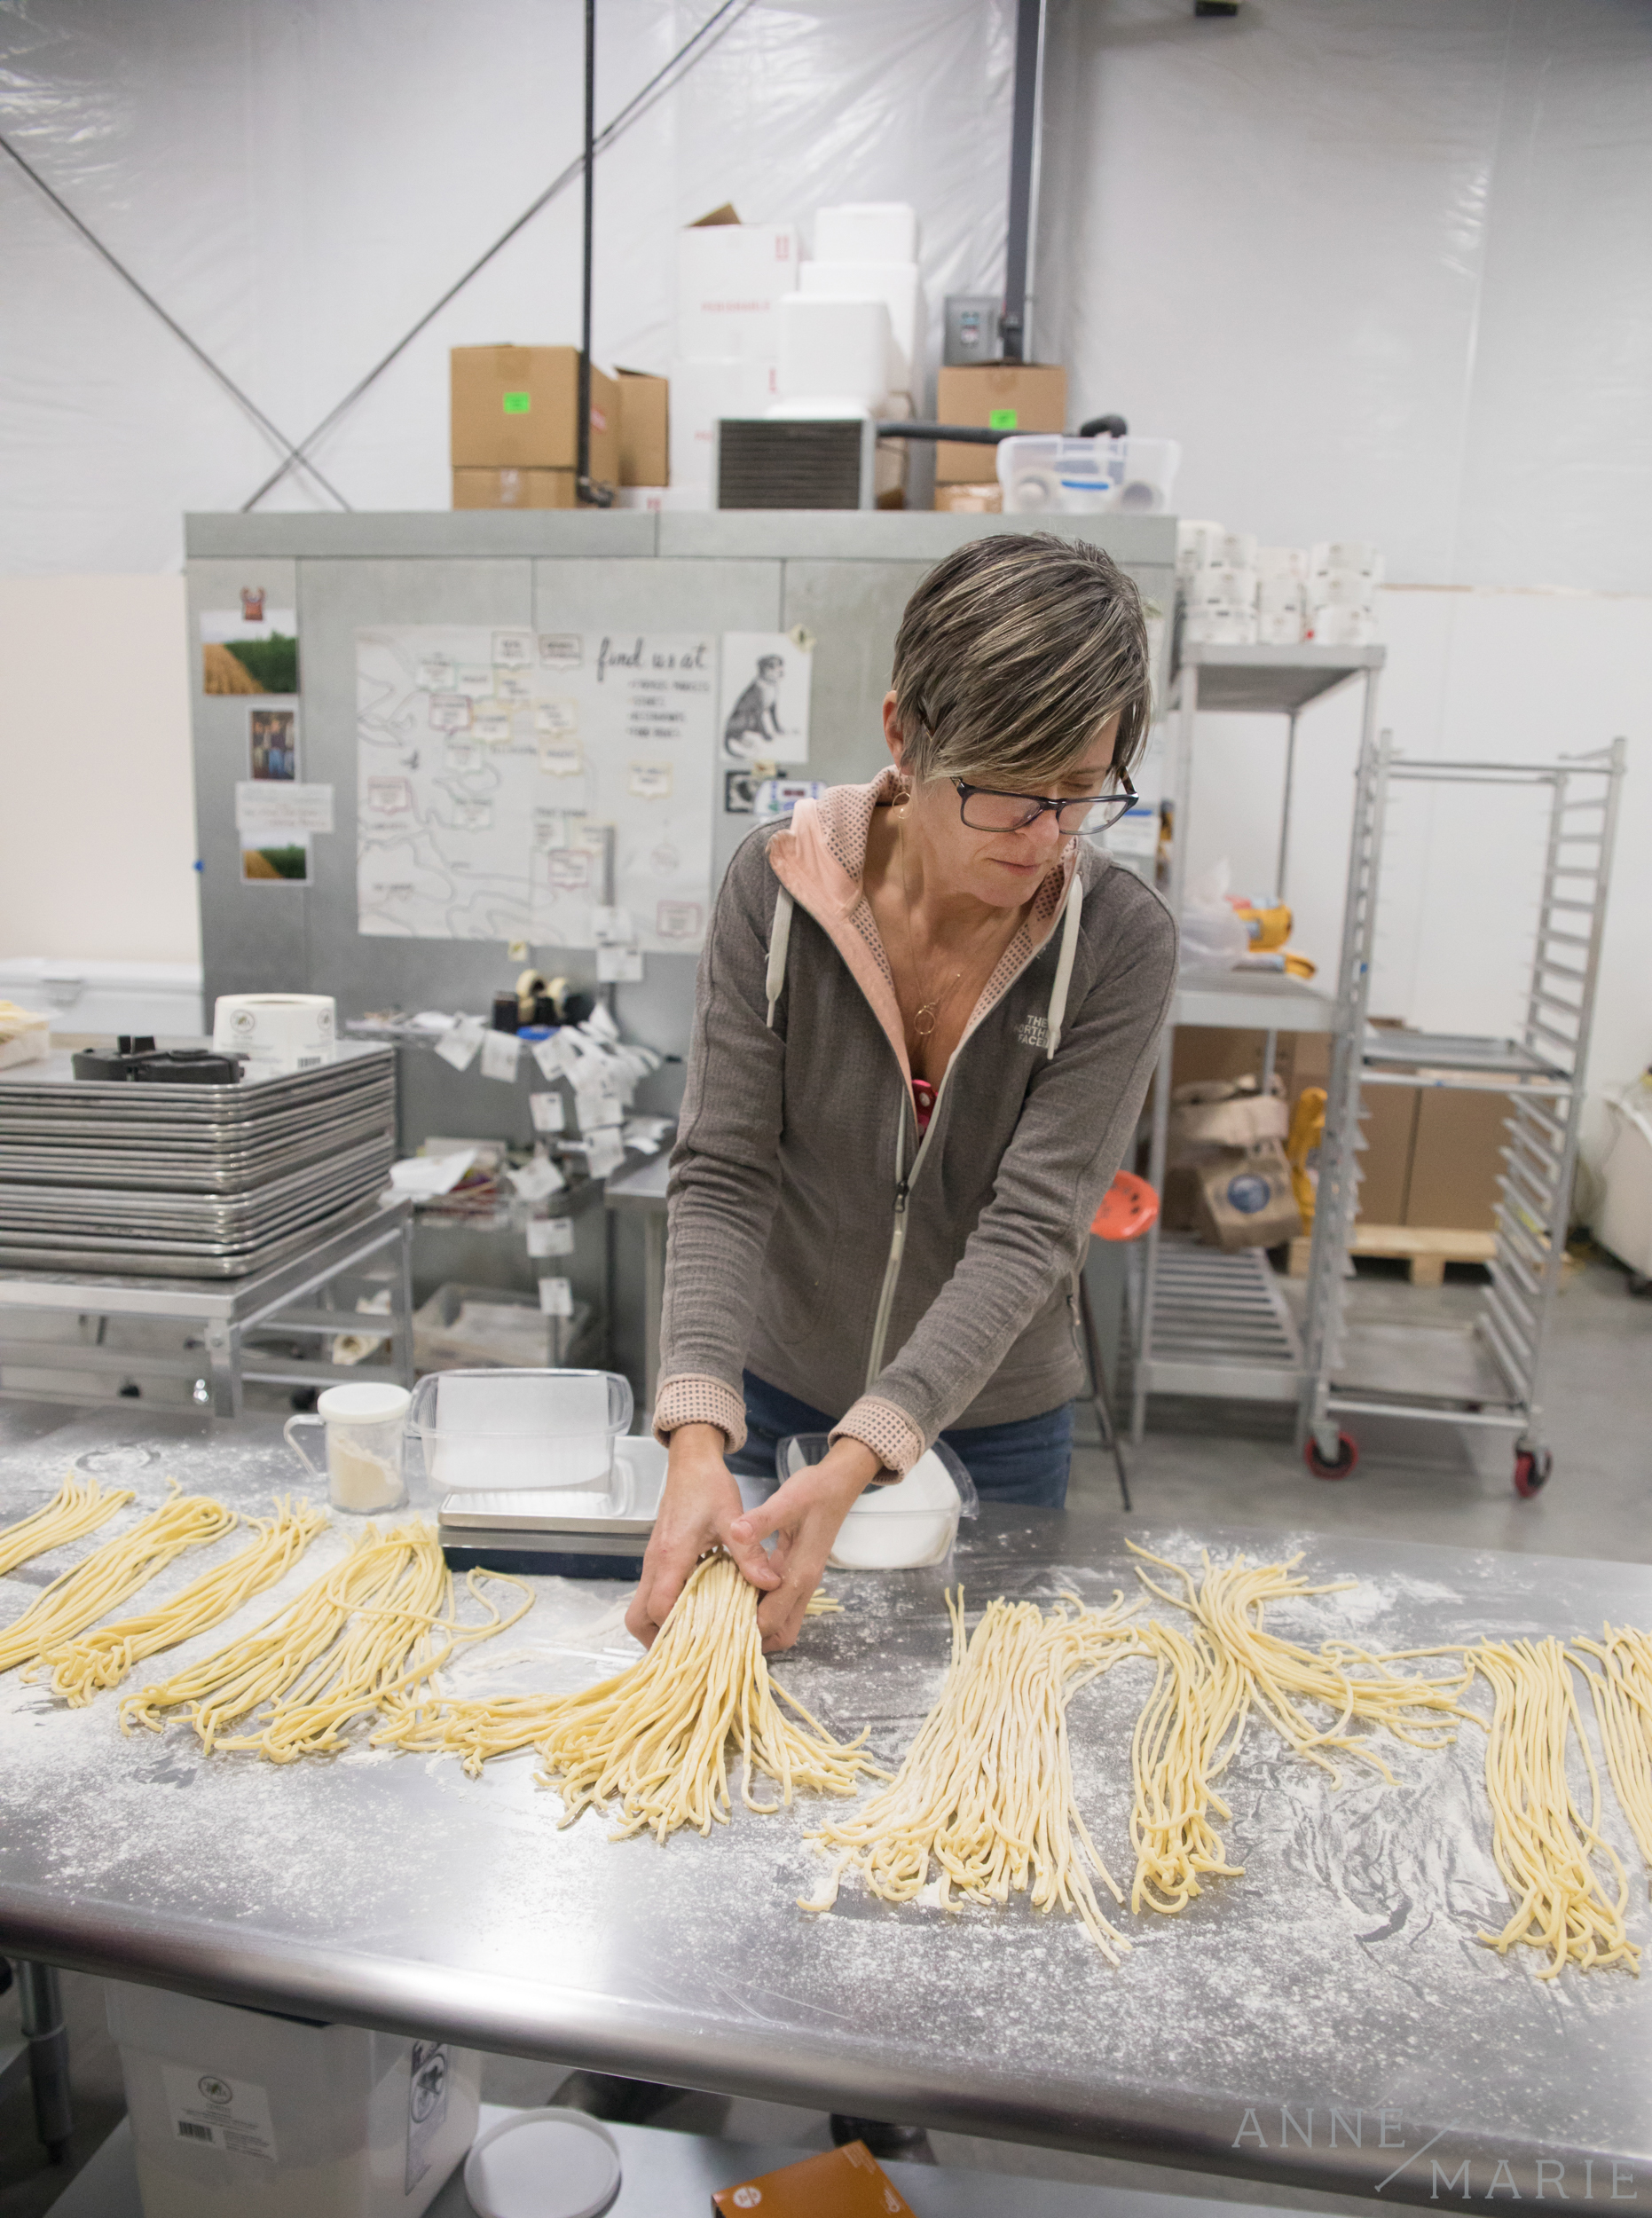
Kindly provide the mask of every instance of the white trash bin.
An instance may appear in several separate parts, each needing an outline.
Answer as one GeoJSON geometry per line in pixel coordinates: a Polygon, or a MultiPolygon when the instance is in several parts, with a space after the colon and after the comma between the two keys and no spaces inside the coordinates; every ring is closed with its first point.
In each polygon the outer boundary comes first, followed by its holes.
{"type": "Polygon", "coordinates": [[[119,2047],[145,2218],[420,2218],[467,2153],[476,2134],[481,2058],[475,2050],[338,2025],[317,2025],[111,1980],[106,1987],[109,2031],[119,2047]]]}

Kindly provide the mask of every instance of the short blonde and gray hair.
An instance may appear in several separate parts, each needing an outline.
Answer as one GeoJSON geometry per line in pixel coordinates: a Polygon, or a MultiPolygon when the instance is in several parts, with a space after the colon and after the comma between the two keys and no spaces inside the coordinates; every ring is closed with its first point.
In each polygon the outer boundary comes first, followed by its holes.
{"type": "Polygon", "coordinates": [[[895,645],[893,682],[907,769],[917,779],[957,775],[974,783],[1029,788],[1064,774],[1093,743],[1097,732],[1116,712],[1120,723],[1112,760],[1116,772],[1128,769],[1145,746],[1152,713],[1149,651],[1142,601],[1134,583],[1103,550],[1087,542],[1031,532],[989,537],[965,543],[929,573],[907,603],[895,645]]]}

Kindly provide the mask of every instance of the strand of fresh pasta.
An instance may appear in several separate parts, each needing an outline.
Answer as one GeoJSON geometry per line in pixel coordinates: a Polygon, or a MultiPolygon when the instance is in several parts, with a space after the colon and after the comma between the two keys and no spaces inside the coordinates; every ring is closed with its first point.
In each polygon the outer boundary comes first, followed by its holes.
{"type": "Polygon", "coordinates": [[[43,1591],[34,1604],[0,1634],[0,1672],[35,1659],[72,1640],[145,1585],[185,1549],[218,1539],[237,1524],[236,1514],[208,1497],[179,1495],[175,1490],[173,1497],[129,1531],[106,1542],[43,1591]]]}
{"type": "Polygon", "coordinates": [[[1137,1857],[1130,1907],[1175,1915],[1201,1892],[1199,1875],[1239,1876],[1245,1868],[1228,1863],[1223,1841],[1209,1821],[1212,1810],[1226,1821],[1231,1813],[1212,1783],[1230,1761],[1242,1734],[1250,1699],[1250,1681],[1224,1651],[1214,1648],[1200,1626],[1189,1633],[1155,1620],[1139,1627],[1140,1642],[1155,1661],[1154,1686],[1137,1719],[1132,1742],[1133,1796],[1129,1835],[1137,1857]]]}
{"type": "Polygon", "coordinates": [[[71,1471],[52,1499],[40,1509],[0,1531],[0,1577],[23,1563],[100,1527],[116,1511],[135,1498],[131,1489],[103,1489],[95,1478],[80,1479],[71,1471]]]}
{"type": "Polygon", "coordinates": [[[1564,1646],[1550,1639],[1481,1644],[1465,1651],[1468,1663],[1488,1681],[1494,1699],[1484,1774],[1493,1817],[1493,1854],[1516,1908],[1501,1933],[1479,1936],[1502,1955],[1516,1945],[1535,1947],[1547,1957],[1537,1977],[1553,1980],[1569,1961],[1584,1969],[1620,1964],[1638,1970],[1639,1948],[1628,1939],[1624,1923],[1629,1886],[1621,1861],[1599,1832],[1601,1792],[1598,1773],[1584,1732],[1564,1646]],[[1568,1745],[1575,1734],[1590,1781],[1591,1805],[1586,1819],[1577,1805],[1567,1775],[1568,1745]]]}
{"type": "MultiPolygon", "coordinates": [[[[1204,1553],[1199,1582],[1185,1568],[1127,1541],[1133,1553],[1172,1573],[1183,1588],[1176,1593],[1156,1584],[1138,1564],[1137,1574],[1151,1591],[1194,1616],[1216,1654],[1226,1656],[1246,1679],[1248,1702],[1296,1751],[1339,1778],[1336,1768],[1320,1750],[1333,1747],[1369,1765],[1392,1784],[1394,1776],[1382,1758],[1346,1730],[1355,1721],[1379,1726],[1400,1741],[1427,1749],[1447,1746],[1455,1736],[1451,1719],[1466,1716],[1457,1699],[1468,1677],[1436,1681],[1394,1670],[1395,1658],[1377,1656],[1354,1645],[1329,1642],[1315,1652],[1265,1631],[1262,1615],[1269,1601],[1343,1591],[1356,1583],[1347,1580],[1315,1585],[1294,1574],[1300,1554],[1279,1565],[1253,1565],[1242,1555],[1220,1569],[1204,1553]],[[1333,1711],[1333,1725],[1318,1726],[1300,1705],[1312,1702],[1333,1711]]],[[[1229,1755],[1237,1748],[1241,1718],[1229,1755]]]]}
{"type": "Polygon", "coordinates": [[[1572,1645],[1599,1664],[1599,1671],[1576,1658],[1590,1687],[1615,1791],[1648,1870],[1652,1872],[1652,1636],[1630,1629],[1608,1626],[1601,1642],[1579,1635],[1572,1645]]]}
{"type": "Polygon", "coordinates": [[[343,1562],[271,1616],[168,1681],[137,1691],[122,1701],[122,1729],[137,1723],[160,1731],[169,1711],[186,1709],[203,1748],[251,1749],[278,1762],[341,1745],[344,1727],[356,1718],[389,1704],[427,1679],[457,1644],[496,1633],[531,1606],[531,1593],[509,1578],[525,1598],[510,1618],[504,1618],[483,1593],[479,1580],[504,1575],[472,1572],[467,1588],[490,1612],[488,1622],[471,1630],[451,1622],[452,1586],[435,1528],[415,1520],[382,1536],[371,1524],[356,1538],[343,1562]],[[229,1727],[250,1720],[248,1731],[230,1738],[229,1727]]]}
{"type": "Polygon", "coordinates": [[[858,1741],[841,1744],[769,1675],[755,1618],[760,1597],[728,1556],[715,1555],[696,1565],[649,1653],[625,1671],[586,1690],[563,1698],[536,1695],[404,1706],[374,1737],[375,1744],[457,1753],[474,1777],[490,1758],[531,1745],[539,1749],[546,1778],[561,1782],[566,1826],[590,1805],[620,1802],[619,1837],[650,1830],[661,1841],[686,1823],[704,1833],[730,1815],[729,1759],[737,1748],[742,1767],[741,1798],[746,1808],[769,1815],[791,1801],[798,1788],[850,1796],[861,1774],[876,1770],[858,1741]],[[754,1767],[775,1781],[778,1800],[759,1801],[751,1792],[754,1767]],[[802,1726],[781,1711],[775,1697],[790,1704],[802,1726]]]}
{"type": "Polygon", "coordinates": [[[117,1686],[138,1662],[210,1630],[248,1600],[277,1584],[327,1523],[326,1516],[306,1503],[279,1498],[272,1518],[248,1520],[257,1534],[249,1545],[150,1611],[101,1626],[63,1647],[51,1648],[32,1669],[51,1669],[52,1691],[76,1707],[89,1703],[97,1692],[117,1686]]]}
{"type": "Polygon", "coordinates": [[[952,1629],[951,1658],[945,1682],[893,1781],[857,1811],[812,1836],[838,1852],[819,1894],[798,1906],[821,1914],[832,1908],[845,1869],[858,1868],[870,1892],[892,1903],[914,1899],[937,1870],[940,1904],[1004,1902],[1011,1892],[1027,1892],[1034,1908],[1074,1911],[1111,1963],[1129,1944],[1101,1912],[1086,1863],[1120,1903],[1123,1898],[1093,1844],[1074,1799],[1066,1711],[1074,1692],[1134,1648],[1133,1632],[1119,1608],[1092,1612],[1068,1597],[1047,1616],[1035,1603],[994,1601],[967,1639],[962,1588],[947,1598],[952,1629]]]}

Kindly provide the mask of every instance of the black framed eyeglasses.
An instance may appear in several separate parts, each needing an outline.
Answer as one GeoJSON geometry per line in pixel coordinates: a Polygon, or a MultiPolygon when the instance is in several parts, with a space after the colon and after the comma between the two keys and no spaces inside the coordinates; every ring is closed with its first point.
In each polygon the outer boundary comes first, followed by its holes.
{"type": "Polygon", "coordinates": [[[1137,803],[1137,793],[1127,774],[1119,772],[1117,790],[1101,795],[1071,798],[1050,798],[983,788],[955,777],[953,781],[960,797],[962,822],[968,828],[993,833],[1028,829],[1046,812],[1053,814],[1063,835],[1096,835],[1119,821],[1137,803]]]}

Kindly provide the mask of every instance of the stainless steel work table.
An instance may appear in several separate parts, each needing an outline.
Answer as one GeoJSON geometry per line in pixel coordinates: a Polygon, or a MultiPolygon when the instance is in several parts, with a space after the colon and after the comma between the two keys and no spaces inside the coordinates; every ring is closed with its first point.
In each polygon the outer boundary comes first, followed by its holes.
{"type": "MultiPolygon", "coordinates": [[[[848,1889],[836,1914],[813,1920],[793,1907],[821,1869],[803,1837],[820,1804],[695,1835],[611,1844],[594,1814],[559,1833],[559,1802],[517,1758],[468,1782],[453,1762],[368,1751],[281,1768],[240,1755],[203,1758],[185,1729],[122,1740],[111,1695],[73,1713],[12,1678],[0,1683],[0,1947],[31,1958],[301,2015],[418,2032],[624,2073],[1110,2154],[1412,2201],[1513,2198],[1644,2200],[1652,2170],[1652,1983],[1614,1972],[1538,1983],[1529,1951],[1502,1961],[1475,1938],[1509,1915],[1491,1856],[1478,1733],[1442,1755],[1392,1749],[1399,1787],[1349,1772],[1341,1789],[1255,1726],[1223,1786],[1234,1814],[1224,1833],[1247,1876],[1217,1883],[1180,1919],[1119,1918],[1137,1946],[1115,1971],[1067,1915],[885,1906],[848,1889]]],[[[1357,1577],[1356,1591],[1277,1610],[1280,1630],[1399,1645],[1652,1622],[1652,1575],[1645,1568],[1258,1531],[1184,1530],[1141,1514],[1128,1530],[1184,1560],[1238,1545],[1271,1558],[1305,1545],[1310,1572],[1357,1577]]],[[[880,1753],[897,1757],[940,1681],[946,1647],[940,1572],[832,1577],[846,1613],[814,1624],[779,1675],[839,1731],[869,1721],[880,1753]]],[[[169,1475],[251,1508],[295,1475],[270,1427],[120,1411],[39,1433],[0,1419],[0,1514],[20,1514],[90,1450],[112,1477],[124,1441],[155,1451],[130,1476],[146,1504],[169,1475]]],[[[987,1513],[956,1560],[973,1606],[995,1594],[1102,1598],[1134,1584],[1116,1513],[987,1513]]],[[[1079,1799],[1099,1849],[1128,1887],[1129,1744],[1148,1667],[1132,1663],[1076,1695],[1069,1716],[1079,1799]]],[[[616,1590],[545,1584],[541,1604],[488,1662],[495,1683],[582,1685],[614,1668],[613,1643],[551,1649],[547,1630],[595,1614],[616,1590]]],[[[1632,1876],[1632,1933],[1648,1940],[1646,1877],[1610,1800],[1604,1825],[1632,1876]]],[[[0,1585],[7,1620],[27,1594],[17,1576],[0,1585]]]]}

